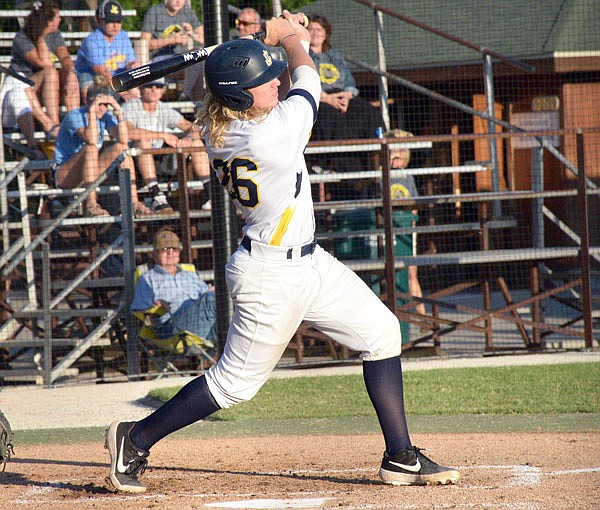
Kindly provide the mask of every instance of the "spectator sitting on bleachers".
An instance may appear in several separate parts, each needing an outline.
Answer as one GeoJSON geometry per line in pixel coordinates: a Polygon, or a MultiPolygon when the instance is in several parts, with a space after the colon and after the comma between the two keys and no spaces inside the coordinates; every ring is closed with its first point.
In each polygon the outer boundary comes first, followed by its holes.
{"type": "MultiPolygon", "coordinates": [[[[261,29],[261,17],[258,11],[251,7],[244,7],[238,14],[235,21],[235,28],[236,32],[232,38],[240,38],[250,36],[261,29]]],[[[267,47],[273,58],[286,61],[287,57],[285,52],[280,46],[267,46],[267,47]]],[[[285,99],[283,96],[281,100],[285,99]]]]}
{"type": "Polygon", "coordinates": [[[35,126],[34,119],[40,116],[40,121],[44,127],[49,126],[50,133],[54,132],[52,121],[43,111],[38,99],[36,108],[31,106],[36,103],[35,94],[32,87],[25,83],[11,76],[7,76],[0,93],[0,106],[3,131],[20,131],[25,139],[27,147],[30,149],[32,159],[41,160],[48,159],[35,138],[35,126]]]}
{"type": "MultiPolygon", "coordinates": [[[[187,51],[194,43],[201,47],[204,43],[204,37],[203,26],[187,0],[166,0],[150,7],[144,16],[140,39],[148,41],[148,50],[152,59],[163,56],[169,56],[187,51]]],[[[204,93],[203,63],[199,63],[185,69],[183,89],[179,99],[202,100],[204,93]]]]}
{"type": "Polygon", "coordinates": [[[11,70],[33,81],[35,85],[31,86],[8,75],[0,95],[3,127],[10,129],[19,128],[25,138],[29,148],[39,152],[39,147],[34,138],[35,127],[34,119],[40,123],[49,141],[55,139],[59,128],[59,101],[62,94],[67,111],[79,107],[79,91],[73,63],[63,38],[58,28],[60,23],[59,7],[56,2],[48,0],[34,2],[21,30],[16,34],[12,47],[11,70]],[[55,68],[55,62],[59,62],[61,67],[60,71],[55,68]]]}
{"type": "Polygon", "coordinates": [[[254,9],[250,7],[246,7],[239,12],[235,22],[235,27],[237,32],[237,36],[240,37],[251,35],[259,31],[261,27],[261,21],[260,14],[254,9]]]}
{"type": "MultiPolygon", "coordinates": [[[[123,106],[124,117],[128,124],[128,131],[130,139],[134,141],[137,147],[144,149],[159,148],[166,144],[172,147],[182,148],[189,147],[203,147],[202,142],[192,123],[186,119],[176,110],[160,102],[165,92],[165,80],[162,78],[140,87],[141,98],[127,101],[123,106]]],[[[156,162],[161,166],[165,164],[169,166],[172,160],[171,155],[160,155],[142,154],[136,160],[145,183],[153,196],[152,208],[155,213],[173,213],[172,209],[167,202],[165,196],[158,188],[156,162]]],[[[195,175],[206,182],[209,178],[210,169],[206,152],[192,152],[191,157],[192,165],[195,175]]],[[[174,168],[166,168],[164,173],[174,175],[174,168]]]]}
{"type": "MultiPolygon", "coordinates": [[[[310,49],[309,53],[315,63],[321,79],[322,90],[317,121],[312,132],[311,140],[329,140],[374,138],[377,127],[384,125],[381,113],[366,100],[360,97],[354,78],[341,52],[331,47],[332,25],[325,17],[318,15],[309,16],[310,49]]],[[[373,163],[364,154],[344,153],[336,155],[325,155],[316,163],[321,167],[337,171],[359,171],[372,169],[373,163]]]]}
{"type": "MultiPolygon", "coordinates": [[[[102,75],[96,75],[94,85],[88,88],[86,105],[67,113],[61,124],[56,142],[52,170],[52,181],[57,187],[70,189],[83,185],[87,186],[97,179],[128,146],[127,122],[124,121],[122,109],[108,87],[108,79],[102,75]],[[105,143],[104,138],[105,130],[115,139],[114,143],[105,143]],[[109,112],[109,108],[113,110],[116,118],[109,112]]],[[[138,200],[135,179],[134,164],[131,156],[126,156],[120,166],[128,169],[132,178],[132,204],[135,217],[151,214],[151,210],[138,200]]],[[[95,190],[86,199],[86,216],[94,217],[109,215],[109,212],[99,205],[95,190]]]]}
{"type": "Polygon", "coordinates": [[[147,317],[146,324],[151,327],[158,338],[169,338],[183,331],[188,331],[204,339],[216,340],[216,314],[214,293],[195,271],[184,270],[180,265],[181,242],[177,234],[168,227],[164,227],[156,233],[153,243],[153,267],[141,275],[135,287],[135,294],[131,307],[131,311],[145,311],[155,307],[165,308],[169,312],[159,317],[147,317]]]}
{"type": "MultiPolygon", "coordinates": [[[[122,28],[123,15],[121,6],[116,0],[103,0],[96,12],[96,19],[99,27],[83,40],[77,54],[75,66],[81,89],[82,97],[87,97],[87,89],[92,85],[94,76],[98,74],[106,76],[110,79],[113,75],[127,69],[137,67],[133,46],[128,34],[122,28]]],[[[140,96],[136,88],[119,95],[125,100],[140,96]]]]}
{"type": "Polygon", "coordinates": [[[80,107],[78,83],[74,68],[74,64],[59,28],[61,19],[57,2],[50,0],[33,2],[30,14],[25,19],[23,29],[17,33],[13,42],[11,68],[15,71],[21,73],[35,82],[34,91],[41,93],[41,99],[49,117],[58,124],[59,118],[59,100],[62,98],[67,111],[80,107]],[[61,65],[58,71],[55,66],[57,62],[61,65]]]}

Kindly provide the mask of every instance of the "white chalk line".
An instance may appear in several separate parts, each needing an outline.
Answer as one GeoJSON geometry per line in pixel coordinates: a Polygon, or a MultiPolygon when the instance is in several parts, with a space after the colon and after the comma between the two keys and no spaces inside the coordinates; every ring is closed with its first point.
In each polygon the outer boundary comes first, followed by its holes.
{"type": "Polygon", "coordinates": [[[494,503],[487,502],[485,503],[442,503],[412,504],[392,503],[361,505],[344,506],[342,510],[402,510],[421,509],[425,508],[430,509],[438,509],[475,508],[479,509],[483,508],[490,509],[513,510],[538,510],[538,505],[530,502],[516,502],[494,503]]]}
{"type": "Polygon", "coordinates": [[[284,499],[257,499],[242,501],[232,501],[213,503],[207,503],[203,506],[213,508],[240,509],[258,509],[262,510],[269,509],[305,509],[322,507],[326,502],[335,498],[322,498],[284,499]]]}
{"type": "Polygon", "coordinates": [[[518,486],[524,486],[539,485],[542,481],[542,477],[543,473],[541,469],[530,465],[483,465],[479,466],[465,466],[458,469],[463,470],[475,469],[482,470],[491,470],[495,469],[500,470],[507,470],[511,472],[510,479],[508,485],[509,487],[518,486]]]}
{"type": "Polygon", "coordinates": [[[363,473],[368,473],[368,472],[376,474],[378,472],[378,468],[352,468],[348,469],[332,469],[310,470],[293,470],[275,471],[267,472],[264,474],[273,476],[288,475],[302,475],[306,474],[308,475],[331,474],[340,474],[363,473]]]}
{"type": "MultiPolygon", "coordinates": [[[[66,504],[72,500],[41,498],[38,496],[47,495],[51,492],[65,488],[69,482],[63,480],[61,481],[47,481],[48,485],[40,487],[38,486],[28,489],[24,495],[14,501],[15,504],[21,504],[28,505],[44,503],[45,504],[50,503],[54,504],[59,503],[66,504]]],[[[114,493],[109,495],[102,495],[81,497],[77,498],[77,502],[97,502],[101,500],[114,501],[131,501],[165,499],[169,499],[171,495],[152,493],[131,494],[119,493],[114,493]]],[[[323,495],[322,491],[281,491],[281,495],[298,498],[307,498],[323,495]]],[[[227,494],[227,497],[236,498],[251,498],[256,496],[256,491],[251,492],[227,494]]],[[[186,497],[201,499],[207,499],[216,497],[214,493],[202,493],[192,494],[186,497]]],[[[72,483],[77,483],[77,480],[71,480],[72,483]]],[[[274,492],[270,494],[274,496],[278,493],[274,492]]]]}
{"type": "MultiPolygon", "coordinates": [[[[524,486],[541,485],[543,476],[565,476],[600,472],[600,467],[579,468],[575,469],[544,472],[539,468],[527,465],[478,465],[474,466],[460,466],[456,468],[460,471],[477,470],[505,470],[511,472],[507,487],[524,486]]],[[[47,482],[48,486],[40,486],[30,487],[22,496],[14,500],[15,504],[29,505],[39,503],[65,504],[69,502],[63,499],[52,499],[51,494],[56,491],[68,487],[67,483],[78,483],[80,480],[63,481],[58,480],[47,482]]],[[[373,468],[350,468],[352,469],[292,470],[265,472],[265,474],[278,476],[295,475],[314,475],[321,476],[335,474],[376,473],[373,468]]],[[[162,494],[148,494],[130,495],[118,493],[106,496],[88,496],[76,499],[81,502],[103,500],[120,501],[148,499],[164,499],[170,496],[162,494]]],[[[286,496],[297,496],[297,499],[304,498],[315,495],[324,496],[322,492],[299,492],[297,493],[285,493],[286,496]]],[[[489,506],[495,508],[522,508],[520,503],[500,503],[489,506]]],[[[216,497],[214,493],[199,493],[189,495],[189,497],[203,499],[216,497]]],[[[493,488],[498,486],[485,486],[467,485],[463,482],[459,482],[459,488],[469,489],[478,488],[493,488]]],[[[252,498],[256,493],[244,493],[230,494],[226,497],[237,498],[252,498]]],[[[344,507],[345,510],[355,510],[375,508],[385,509],[389,507],[361,506],[359,507],[344,507]]],[[[411,505],[404,506],[395,505],[388,508],[419,508],[411,505]]],[[[470,508],[469,503],[458,507],[470,508]]],[[[529,502],[527,508],[535,509],[529,502]]],[[[434,508],[444,508],[442,505],[434,508]]]]}
{"type": "Polygon", "coordinates": [[[430,509],[453,509],[462,508],[466,509],[473,508],[482,509],[480,508],[507,510],[537,510],[540,508],[537,504],[529,502],[497,503],[492,503],[486,502],[485,504],[479,503],[459,503],[437,504],[429,504],[424,505],[391,503],[388,504],[356,505],[342,507],[343,510],[402,510],[421,509],[425,508],[430,509]]]}
{"type": "MultiPolygon", "coordinates": [[[[242,501],[236,501],[213,504],[206,504],[205,507],[210,508],[241,509],[267,510],[268,509],[289,509],[300,508],[305,509],[321,507],[327,501],[312,503],[311,501],[279,500],[257,500],[256,505],[252,505],[252,502],[242,501]]],[[[425,508],[423,505],[391,503],[376,503],[378,504],[356,505],[337,507],[343,510],[400,510],[421,509],[425,508]]],[[[538,510],[538,505],[530,502],[519,502],[515,503],[485,503],[484,507],[488,509],[511,510],[538,510]]],[[[426,508],[430,509],[453,509],[462,508],[466,509],[475,508],[482,509],[482,503],[434,504],[427,503],[426,508]]],[[[334,498],[322,498],[326,500],[336,499],[334,498]]]]}

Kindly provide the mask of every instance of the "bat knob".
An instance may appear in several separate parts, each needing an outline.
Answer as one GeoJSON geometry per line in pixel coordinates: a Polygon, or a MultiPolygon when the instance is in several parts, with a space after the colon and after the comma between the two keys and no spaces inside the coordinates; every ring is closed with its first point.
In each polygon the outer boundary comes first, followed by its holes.
{"type": "Polygon", "coordinates": [[[111,86],[115,92],[119,92],[122,91],[123,87],[123,82],[119,76],[117,75],[116,75],[111,78],[110,82],[111,86]]]}

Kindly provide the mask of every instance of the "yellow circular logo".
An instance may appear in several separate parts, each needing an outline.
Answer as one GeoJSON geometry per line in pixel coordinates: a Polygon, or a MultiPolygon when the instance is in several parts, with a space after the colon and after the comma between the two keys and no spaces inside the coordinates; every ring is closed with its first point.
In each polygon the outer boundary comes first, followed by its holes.
{"type": "Polygon", "coordinates": [[[331,84],[336,82],[340,78],[340,73],[338,69],[333,64],[329,63],[321,63],[319,66],[319,72],[320,78],[322,83],[331,84]]]}
{"type": "Polygon", "coordinates": [[[391,185],[390,190],[390,194],[392,199],[408,198],[410,195],[408,190],[404,185],[396,183],[396,184],[391,185]]]}

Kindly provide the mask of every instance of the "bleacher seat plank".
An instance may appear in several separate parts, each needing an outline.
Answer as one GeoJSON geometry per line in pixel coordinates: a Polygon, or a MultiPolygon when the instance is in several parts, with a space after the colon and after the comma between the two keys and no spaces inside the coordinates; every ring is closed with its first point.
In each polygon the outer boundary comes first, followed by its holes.
{"type": "MultiPolygon", "coordinates": [[[[62,18],[69,17],[80,17],[82,18],[95,16],[95,10],[86,9],[66,10],[61,9],[59,13],[62,18]]],[[[0,10],[0,18],[24,18],[30,14],[30,9],[13,10],[0,10]]],[[[123,16],[136,16],[138,12],[134,9],[126,10],[122,11],[123,16]]]]}

